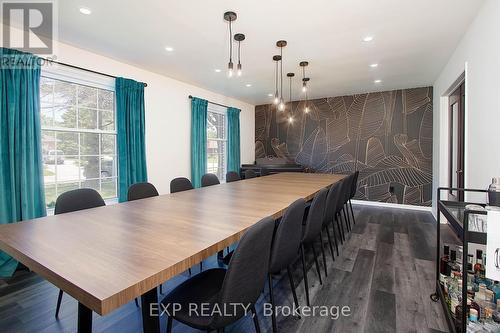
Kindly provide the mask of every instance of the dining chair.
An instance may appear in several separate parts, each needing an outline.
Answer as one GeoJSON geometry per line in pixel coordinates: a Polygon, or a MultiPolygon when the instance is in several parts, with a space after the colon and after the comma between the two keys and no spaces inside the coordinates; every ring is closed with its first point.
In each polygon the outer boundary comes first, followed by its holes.
{"type": "MultiPolygon", "coordinates": [[[[153,197],[160,195],[157,190],[153,184],[146,182],[142,182],[140,183],[136,183],[132,185],[128,188],[127,201],[133,201],[153,197]]],[[[136,306],[139,306],[138,300],[139,299],[135,298],[135,302],[136,306]]],[[[160,284],[160,293],[163,293],[162,284],[160,284]]]]}
{"type": "Polygon", "coordinates": [[[179,178],[174,178],[170,183],[170,193],[174,193],[193,189],[194,188],[190,180],[184,177],[177,177],[179,178]]]}
{"type": "Polygon", "coordinates": [[[326,278],[327,274],[326,260],[323,243],[322,231],[325,213],[326,201],[329,190],[326,188],[322,188],[315,196],[307,212],[302,232],[301,247],[302,266],[303,270],[305,291],[306,296],[307,306],[310,306],[309,291],[308,286],[306,262],[305,261],[305,251],[306,247],[311,247],[313,252],[316,268],[320,283],[321,285],[322,283],[321,275],[317,255],[314,244],[315,241],[320,240],[325,276],[326,278]]]}
{"type": "MultiPolygon", "coordinates": [[[[194,189],[194,188],[190,180],[184,177],[178,177],[171,180],[170,185],[170,193],[175,193],[194,189]]],[[[199,265],[200,267],[200,271],[201,271],[203,267],[202,263],[201,261],[199,265]]],[[[192,274],[191,268],[187,268],[190,275],[192,274]]]]}
{"type": "Polygon", "coordinates": [[[275,333],[277,329],[275,306],[273,291],[273,275],[279,274],[282,270],[286,269],[295,305],[299,307],[291,269],[291,265],[297,257],[301,244],[302,235],[301,231],[305,208],[305,200],[301,198],[292,203],[286,210],[277,227],[273,241],[270,258],[269,267],[268,279],[270,300],[272,309],[271,314],[273,332],[275,333]]]}
{"type": "MultiPolygon", "coordinates": [[[[72,212],[98,207],[105,206],[105,202],[101,196],[96,190],[89,188],[82,188],[65,192],[58,196],[56,200],[54,211],[54,215],[57,215],[72,212]]],[[[57,301],[55,317],[58,318],[59,313],[63,295],[63,292],[60,288],[57,301]]]]}
{"type": "Polygon", "coordinates": [[[127,199],[128,201],[132,201],[151,197],[158,196],[159,194],[157,190],[153,184],[147,182],[143,182],[141,183],[136,183],[132,185],[128,188],[127,199]]]}
{"type": "Polygon", "coordinates": [[[244,178],[247,179],[249,179],[257,177],[257,173],[256,175],[255,171],[251,170],[246,170],[244,174],[244,178]]]}
{"type": "Polygon", "coordinates": [[[206,187],[220,184],[220,182],[218,178],[215,174],[208,173],[203,175],[201,181],[201,185],[202,187],[206,187]]]}
{"type": "Polygon", "coordinates": [[[196,275],[185,281],[177,287],[162,300],[162,307],[172,309],[173,304],[180,305],[180,309],[170,312],[167,321],[167,333],[171,333],[174,319],[191,327],[209,332],[215,330],[222,333],[224,328],[240,319],[247,314],[245,308],[241,306],[232,307],[236,304],[241,304],[251,311],[256,332],[261,332],[255,307],[255,303],[259,297],[264,287],[268,266],[274,227],[274,222],[272,218],[268,217],[250,227],[242,237],[232,257],[227,269],[221,268],[213,268],[196,275]],[[220,308],[234,309],[229,314],[224,311],[206,311],[207,313],[190,310],[195,306],[200,310],[202,305],[209,309],[214,309],[216,305],[220,308]]]}
{"type": "Polygon", "coordinates": [[[228,183],[241,180],[239,173],[232,171],[226,173],[226,182],[228,183]]]}
{"type": "Polygon", "coordinates": [[[323,225],[323,229],[326,231],[330,250],[332,257],[332,261],[334,261],[335,257],[333,252],[332,239],[336,249],[337,256],[339,255],[338,240],[341,240],[341,230],[337,216],[337,207],[339,199],[340,193],[340,187],[342,183],[338,182],[330,186],[327,197],[326,202],[325,215],[323,225]],[[330,225],[332,226],[333,238],[331,237],[329,229],[330,225]],[[335,226],[337,226],[339,237],[337,237],[337,233],[335,230],[335,226]]]}
{"type": "Polygon", "coordinates": [[[352,206],[351,198],[352,200],[356,194],[358,184],[359,172],[360,171],[355,171],[354,173],[352,182],[351,187],[351,192],[349,198],[349,207],[352,215],[353,223],[354,225],[355,223],[355,218],[352,206]]]}

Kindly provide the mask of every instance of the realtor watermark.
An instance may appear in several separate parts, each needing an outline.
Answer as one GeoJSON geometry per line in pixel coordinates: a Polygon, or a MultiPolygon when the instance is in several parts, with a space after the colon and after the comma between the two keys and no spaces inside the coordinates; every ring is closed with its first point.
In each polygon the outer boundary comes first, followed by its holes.
{"type": "MultiPolygon", "coordinates": [[[[235,317],[243,315],[249,315],[253,316],[252,309],[252,304],[236,303],[213,304],[209,303],[189,303],[185,304],[177,303],[170,303],[166,304],[160,303],[150,303],[150,316],[154,317],[163,316],[171,316],[175,317],[178,312],[187,312],[189,316],[204,317],[220,316],[229,317],[235,317]]],[[[333,320],[337,320],[342,317],[348,317],[352,314],[349,306],[331,305],[298,306],[294,305],[290,306],[280,305],[274,307],[274,311],[277,316],[290,317],[288,316],[301,317],[328,317],[333,320]]],[[[268,318],[273,314],[273,306],[269,303],[263,303],[263,315],[268,318]]]]}
{"type": "Polygon", "coordinates": [[[28,1],[0,0],[2,24],[0,24],[1,32],[1,46],[8,49],[12,49],[40,56],[34,59],[28,55],[24,56],[15,56],[7,54],[2,54],[0,61],[2,67],[19,68],[24,68],[34,66],[53,65],[52,61],[56,61],[55,50],[58,30],[57,19],[57,0],[32,0],[28,1]]]}

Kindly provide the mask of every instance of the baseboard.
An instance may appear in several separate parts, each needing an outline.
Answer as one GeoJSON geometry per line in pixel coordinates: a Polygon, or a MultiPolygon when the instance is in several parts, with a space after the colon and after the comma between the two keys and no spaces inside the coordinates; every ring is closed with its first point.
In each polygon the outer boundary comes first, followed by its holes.
{"type": "Polygon", "coordinates": [[[428,212],[432,212],[432,207],[424,206],[419,206],[403,204],[388,203],[360,200],[352,200],[352,203],[355,204],[371,206],[372,206],[401,209],[412,210],[424,211],[428,212]]]}

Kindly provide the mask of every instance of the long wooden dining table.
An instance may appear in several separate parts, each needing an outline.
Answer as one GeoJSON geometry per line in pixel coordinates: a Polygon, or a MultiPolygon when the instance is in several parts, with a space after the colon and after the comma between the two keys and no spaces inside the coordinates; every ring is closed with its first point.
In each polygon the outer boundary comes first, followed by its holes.
{"type": "Polygon", "coordinates": [[[345,175],[302,173],[281,173],[273,175],[234,182],[108,206],[41,218],[0,226],[0,248],[78,301],[78,332],[92,332],[92,311],[104,316],[135,298],[142,297],[143,332],[160,332],[160,317],[151,315],[150,306],[158,302],[157,286],[239,240],[248,228],[268,215],[278,220],[292,202],[301,197],[310,201],[319,190],[341,180],[345,175]]]}

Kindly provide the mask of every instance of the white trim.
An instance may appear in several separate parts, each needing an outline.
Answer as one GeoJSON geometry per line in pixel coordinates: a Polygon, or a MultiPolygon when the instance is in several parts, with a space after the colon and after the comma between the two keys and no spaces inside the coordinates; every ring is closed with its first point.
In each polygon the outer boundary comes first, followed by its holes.
{"type": "Polygon", "coordinates": [[[352,203],[355,204],[370,206],[393,208],[399,209],[414,210],[432,212],[432,207],[430,206],[419,206],[403,204],[387,203],[383,202],[379,202],[360,200],[352,200],[352,203]]]}
{"type": "Polygon", "coordinates": [[[69,82],[87,86],[90,86],[94,88],[99,88],[107,90],[115,91],[115,78],[105,76],[83,70],[77,69],[62,65],[55,64],[51,64],[51,66],[43,66],[41,69],[41,76],[50,78],[69,82]]]}

